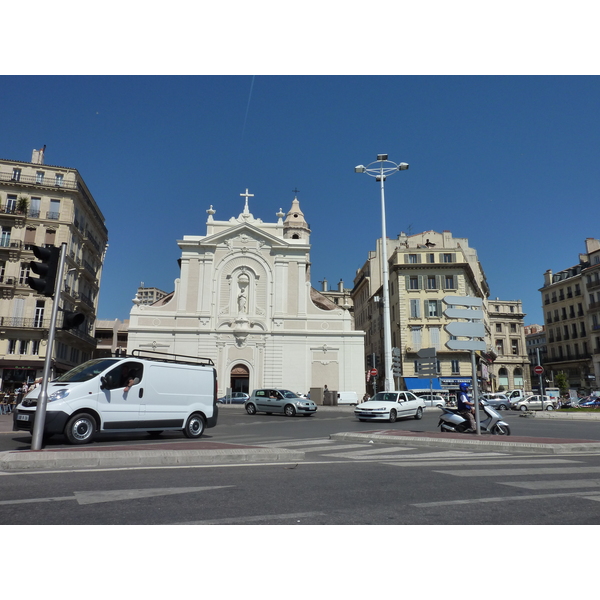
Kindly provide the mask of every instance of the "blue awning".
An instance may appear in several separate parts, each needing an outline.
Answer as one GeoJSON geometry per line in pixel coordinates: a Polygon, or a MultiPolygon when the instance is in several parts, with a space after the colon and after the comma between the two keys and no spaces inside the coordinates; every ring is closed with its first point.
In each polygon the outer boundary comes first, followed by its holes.
{"type": "Polygon", "coordinates": [[[409,377],[404,377],[404,380],[407,390],[427,390],[431,389],[436,390],[440,390],[444,389],[441,385],[439,378],[432,378],[431,380],[427,378],[409,377]]]}

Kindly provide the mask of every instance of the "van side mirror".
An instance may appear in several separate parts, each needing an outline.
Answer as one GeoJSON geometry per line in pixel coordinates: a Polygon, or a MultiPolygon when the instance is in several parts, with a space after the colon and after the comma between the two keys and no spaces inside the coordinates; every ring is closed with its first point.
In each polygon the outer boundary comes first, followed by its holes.
{"type": "Polygon", "coordinates": [[[101,384],[100,389],[103,390],[108,387],[108,382],[106,378],[107,377],[102,376],[101,379],[101,384]]]}

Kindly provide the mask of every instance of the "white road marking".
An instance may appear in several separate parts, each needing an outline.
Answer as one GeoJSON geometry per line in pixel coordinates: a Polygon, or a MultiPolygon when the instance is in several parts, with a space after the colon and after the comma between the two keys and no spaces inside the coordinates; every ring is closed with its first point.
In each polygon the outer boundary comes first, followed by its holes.
{"type": "Polygon", "coordinates": [[[0,505],[5,505],[35,503],[62,501],[76,501],[81,505],[93,504],[98,503],[162,496],[205,491],[230,487],[235,487],[232,485],[226,486],[208,486],[184,488],[161,488],[147,489],[115,490],[80,492],[73,492],[73,496],[41,498],[13,500],[0,501],[0,505]]]}
{"type": "Polygon", "coordinates": [[[515,482],[496,482],[502,485],[532,490],[559,489],[568,489],[590,487],[600,487],[600,479],[595,479],[583,480],[554,480],[515,482]]]}
{"type": "Polygon", "coordinates": [[[324,516],[327,514],[323,512],[309,512],[305,513],[276,514],[268,515],[260,515],[241,517],[224,518],[218,519],[204,520],[189,522],[177,523],[174,525],[209,525],[232,524],[240,524],[256,522],[260,522],[278,520],[295,519],[297,520],[306,519],[318,516],[324,516]]]}
{"type": "Polygon", "coordinates": [[[435,472],[461,477],[494,477],[505,476],[528,475],[570,475],[592,473],[600,473],[600,467],[573,467],[563,468],[531,468],[495,469],[481,469],[463,470],[437,471],[435,472]]]}
{"type": "Polygon", "coordinates": [[[420,503],[412,504],[412,506],[423,508],[431,507],[452,506],[483,503],[487,503],[529,500],[540,500],[561,497],[576,497],[596,499],[598,492],[571,492],[569,493],[541,494],[534,495],[520,496],[490,497],[460,500],[420,503]]]}
{"type": "MultiPolygon", "coordinates": [[[[478,460],[476,464],[492,466],[499,465],[516,465],[515,460],[519,460],[517,464],[553,464],[576,463],[581,462],[565,459],[552,458],[548,459],[496,459],[478,460]]],[[[421,461],[407,462],[398,462],[390,463],[395,466],[406,467],[426,467],[449,466],[469,466],[474,464],[471,460],[457,460],[449,459],[443,462],[439,460],[431,461],[425,459],[421,461]]],[[[458,472],[447,471],[443,473],[455,474],[458,472]]],[[[499,470],[494,470],[493,473],[497,474],[499,470]]],[[[485,471],[490,474],[489,470],[485,471]]]]}

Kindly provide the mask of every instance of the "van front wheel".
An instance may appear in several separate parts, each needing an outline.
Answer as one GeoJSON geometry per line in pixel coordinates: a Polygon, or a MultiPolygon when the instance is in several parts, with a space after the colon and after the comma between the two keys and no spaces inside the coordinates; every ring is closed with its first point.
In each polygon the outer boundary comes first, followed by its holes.
{"type": "Polygon", "coordinates": [[[96,431],[96,423],[94,418],[90,415],[86,413],[80,413],[69,420],[65,428],[65,435],[71,444],[85,444],[91,442],[96,431]]]}
{"type": "Polygon", "coordinates": [[[192,439],[196,439],[201,437],[204,431],[205,427],[205,421],[201,414],[192,414],[189,418],[185,426],[184,431],[185,436],[192,439]]]}

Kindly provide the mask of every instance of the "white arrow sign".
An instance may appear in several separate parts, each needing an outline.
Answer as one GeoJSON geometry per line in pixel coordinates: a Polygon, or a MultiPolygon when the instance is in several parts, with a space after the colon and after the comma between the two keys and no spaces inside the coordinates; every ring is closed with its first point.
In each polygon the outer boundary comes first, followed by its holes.
{"type": "Polygon", "coordinates": [[[456,350],[463,350],[482,351],[486,351],[486,345],[485,341],[471,340],[449,340],[446,344],[449,349],[456,350]]]}
{"type": "Polygon", "coordinates": [[[479,320],[483,320],[484,316],[483,314],[483,310],[479,309],[475,309],[455,308],[448,308],[444,310],[444,315],[449,318],[456,319],[479,320]]]}
{"type": "Polygon", "coordinates": [[[446,304],[454,306],[463,306],[479,308],[483,307],[483,303],[481,298],[466,296],[445,296],[442,301],[446,304]]]}
{"type": "Polygon", "coordinates": [[[483,338],[485,335],[485,328],[483,322],[455,322],[445,325],[446,331],[451,335],[457,337],[462,337],[483,338]]]}

